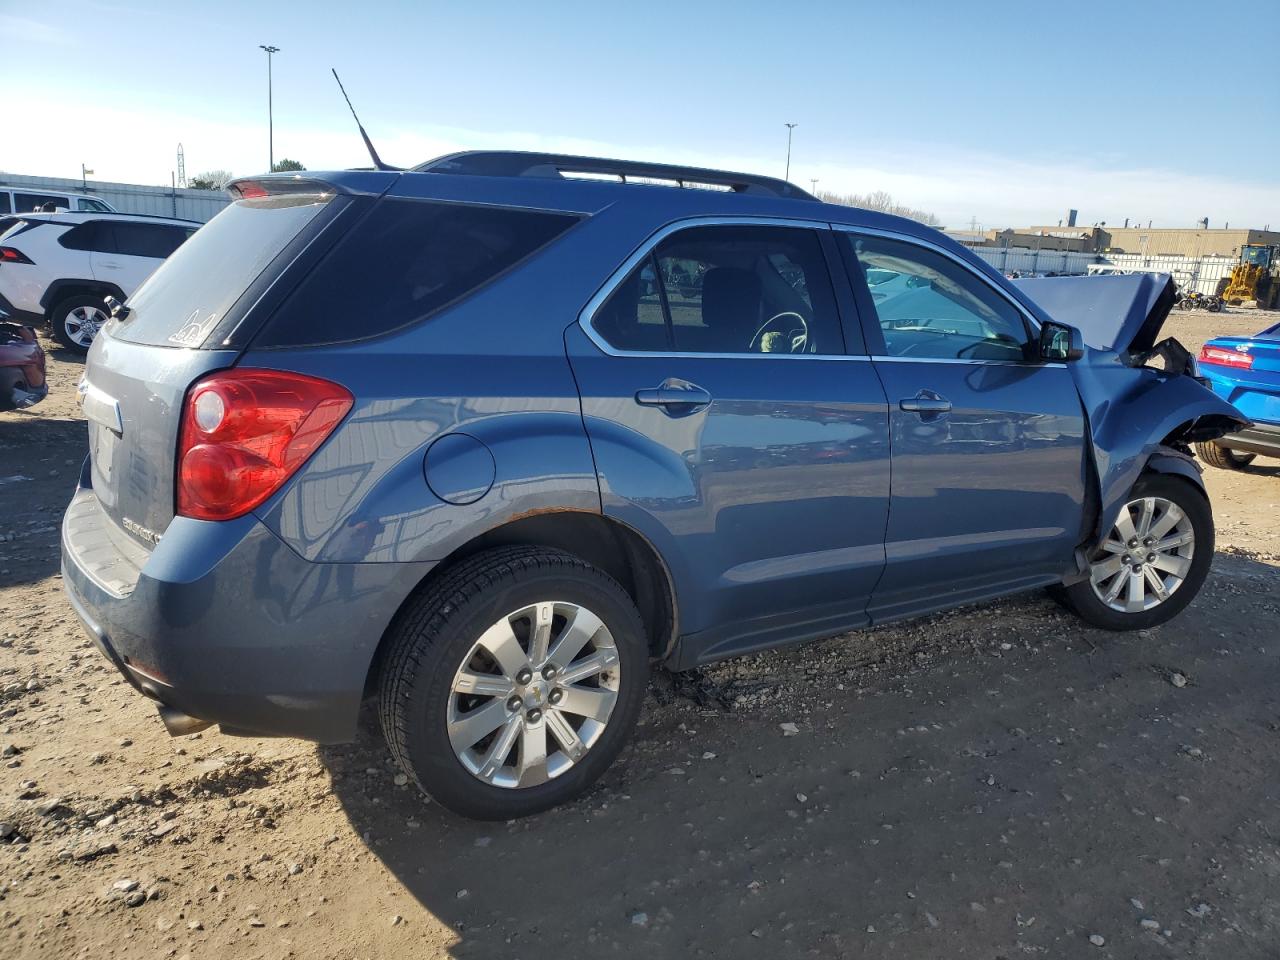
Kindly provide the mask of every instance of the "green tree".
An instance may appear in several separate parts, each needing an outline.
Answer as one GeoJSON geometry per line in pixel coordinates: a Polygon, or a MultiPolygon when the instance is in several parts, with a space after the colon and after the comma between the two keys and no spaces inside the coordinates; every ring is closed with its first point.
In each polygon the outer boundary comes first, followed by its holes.
{"type": "Polygon", "coordinates": [[[305,171],[306,167],[298,161],[286,158],[274,163],[272,167],[272,172],[284,172],[305,171]]]}
{"type": "Polygon", "coordinates": [[[188,186],[194,189],[201,189],[220,190],[225,188],[228,183],[236,178],[229,170],[217,169],[199,174],[189,179],[188,186]]]}

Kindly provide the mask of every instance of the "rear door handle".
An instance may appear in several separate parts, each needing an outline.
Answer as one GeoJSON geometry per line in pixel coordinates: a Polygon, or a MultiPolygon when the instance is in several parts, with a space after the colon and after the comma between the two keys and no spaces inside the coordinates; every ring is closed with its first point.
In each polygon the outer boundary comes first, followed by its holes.
{"type": "Polygon", "coordinates": [[[689,413],[709,405],[712,400],[710,393],[697,385],[680,380],[668,379],[657,387],[640,389],[635,394],[635,403],[644,406],[657,406],[665,408],[668,413],[689,413]]]}
{"type": "Polygon", "coordinates": [[[120,269],[120,265],[118,262],[108,261],[99,261],[98,266],[110,269],[120,269]]]}

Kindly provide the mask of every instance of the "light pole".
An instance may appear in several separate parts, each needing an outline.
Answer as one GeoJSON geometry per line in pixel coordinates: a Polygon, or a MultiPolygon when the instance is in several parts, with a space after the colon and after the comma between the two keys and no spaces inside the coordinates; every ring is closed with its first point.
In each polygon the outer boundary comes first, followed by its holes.
{"type": "Polygon", "coordinates": [[[88,169],[82,162],[82,189],[87,189],[87,175],[93,174],[94,170],[88,169]]]}
{"type": "Polygon", "coordinates": [[[784,124],[788,130],[786,164],[786,171],[784,175],[784,180],[789,180],[789,172],[793,129],[799,124],[789,122],[784,124]]]}
{"type": "Polygon", "coordinates": [[[811,191],[814,196],[817,196],[816,187],[817,181],[818,183],[818,178],[811,178],[811,191]]]}
{"type": "Polygon", "coordinates": [[[268,172],[272,172],[274,166],[273,147],[273,132],[272,55],[281,49],[272,45],[260,45],[260,49],[266,51],[268,58],[268,96],[269,118],[269,161],[268,172]]]}

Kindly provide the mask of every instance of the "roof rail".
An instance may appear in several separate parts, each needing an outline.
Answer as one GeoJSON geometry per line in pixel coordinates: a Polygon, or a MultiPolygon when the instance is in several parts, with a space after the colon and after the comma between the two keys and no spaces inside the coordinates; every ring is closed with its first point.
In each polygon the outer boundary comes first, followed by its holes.
{"type": "Polygon", "coordinates": [[[723,187],[733,192],[817,201],[813,195],[783,180],[764,176],[684,166],[557,154],[509,151],[467,151],[441,157],[416,166],[412,171],[484,176],[570,178],[575,174],[617,177],[624,183],[629,180],[650,181],[668,181],[679,187],[723,187]]]}
{"type": "Polygon", "coordinates": [[[203,221],[160,214],[133,213],[114,210],[104,211],[78,210],[61,209],[49,212],[39,211],[27,211],[21,214],[9,214],[15,216],[38,215],[49,215],[53,213],[61,215],[67,215],[91,217],[115,216],[162,220],[173,222],[189,223],[202,225],[203,221]]]}

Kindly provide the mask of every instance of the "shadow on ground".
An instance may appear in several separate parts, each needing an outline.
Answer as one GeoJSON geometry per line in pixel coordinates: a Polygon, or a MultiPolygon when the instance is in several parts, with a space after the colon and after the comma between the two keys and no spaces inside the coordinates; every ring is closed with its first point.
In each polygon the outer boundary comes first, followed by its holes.
{"type": "Polygon", "coordinates": [[[1039,596],[1003,605],[987,619],[970,612],[931,620],[926,629],[886,628],[767,657],[766,667],[799,689],[765,708],[727,710],[680,699],[659,707],[650,698],[637,741],[589,798],[514,824],[480,824],[454,818],[407,789],[387,792],[386,749],[369,725],[356,745],[320,749],[352,827],[419,903],[456,932],[456,957],[565,957],[640,952],[646,956],[1084,956],[1101,935],[1107,956],[1160,955],[1239,958],[1269,956],[1280,935],[1280,907],[1270,894],[1280,873],[1280,692],[1274,622],[1280,610],[1280,569],[1237,554],[1218,554],[1209,587],[1188,611],[1166,627],[1124,636],[1086,629],[1039,596]],[[917,667],[919,651],[871,670],[865,648],[898,631],[929,640],[977,622],[979,639],[917,667]],[[800,734],[784,737],[778,723],[798,721],[800,734]]]}
{"type": "Polygon", "coordinates": [[[59,531],[61,516],[71,498],[87,448],[85,424],[81,421],[46,418],[35,413],[38,407],[29,411],[4,414],[0,425],[0,539],[0,588],[38,582],[59,571],[59,531]]]}

